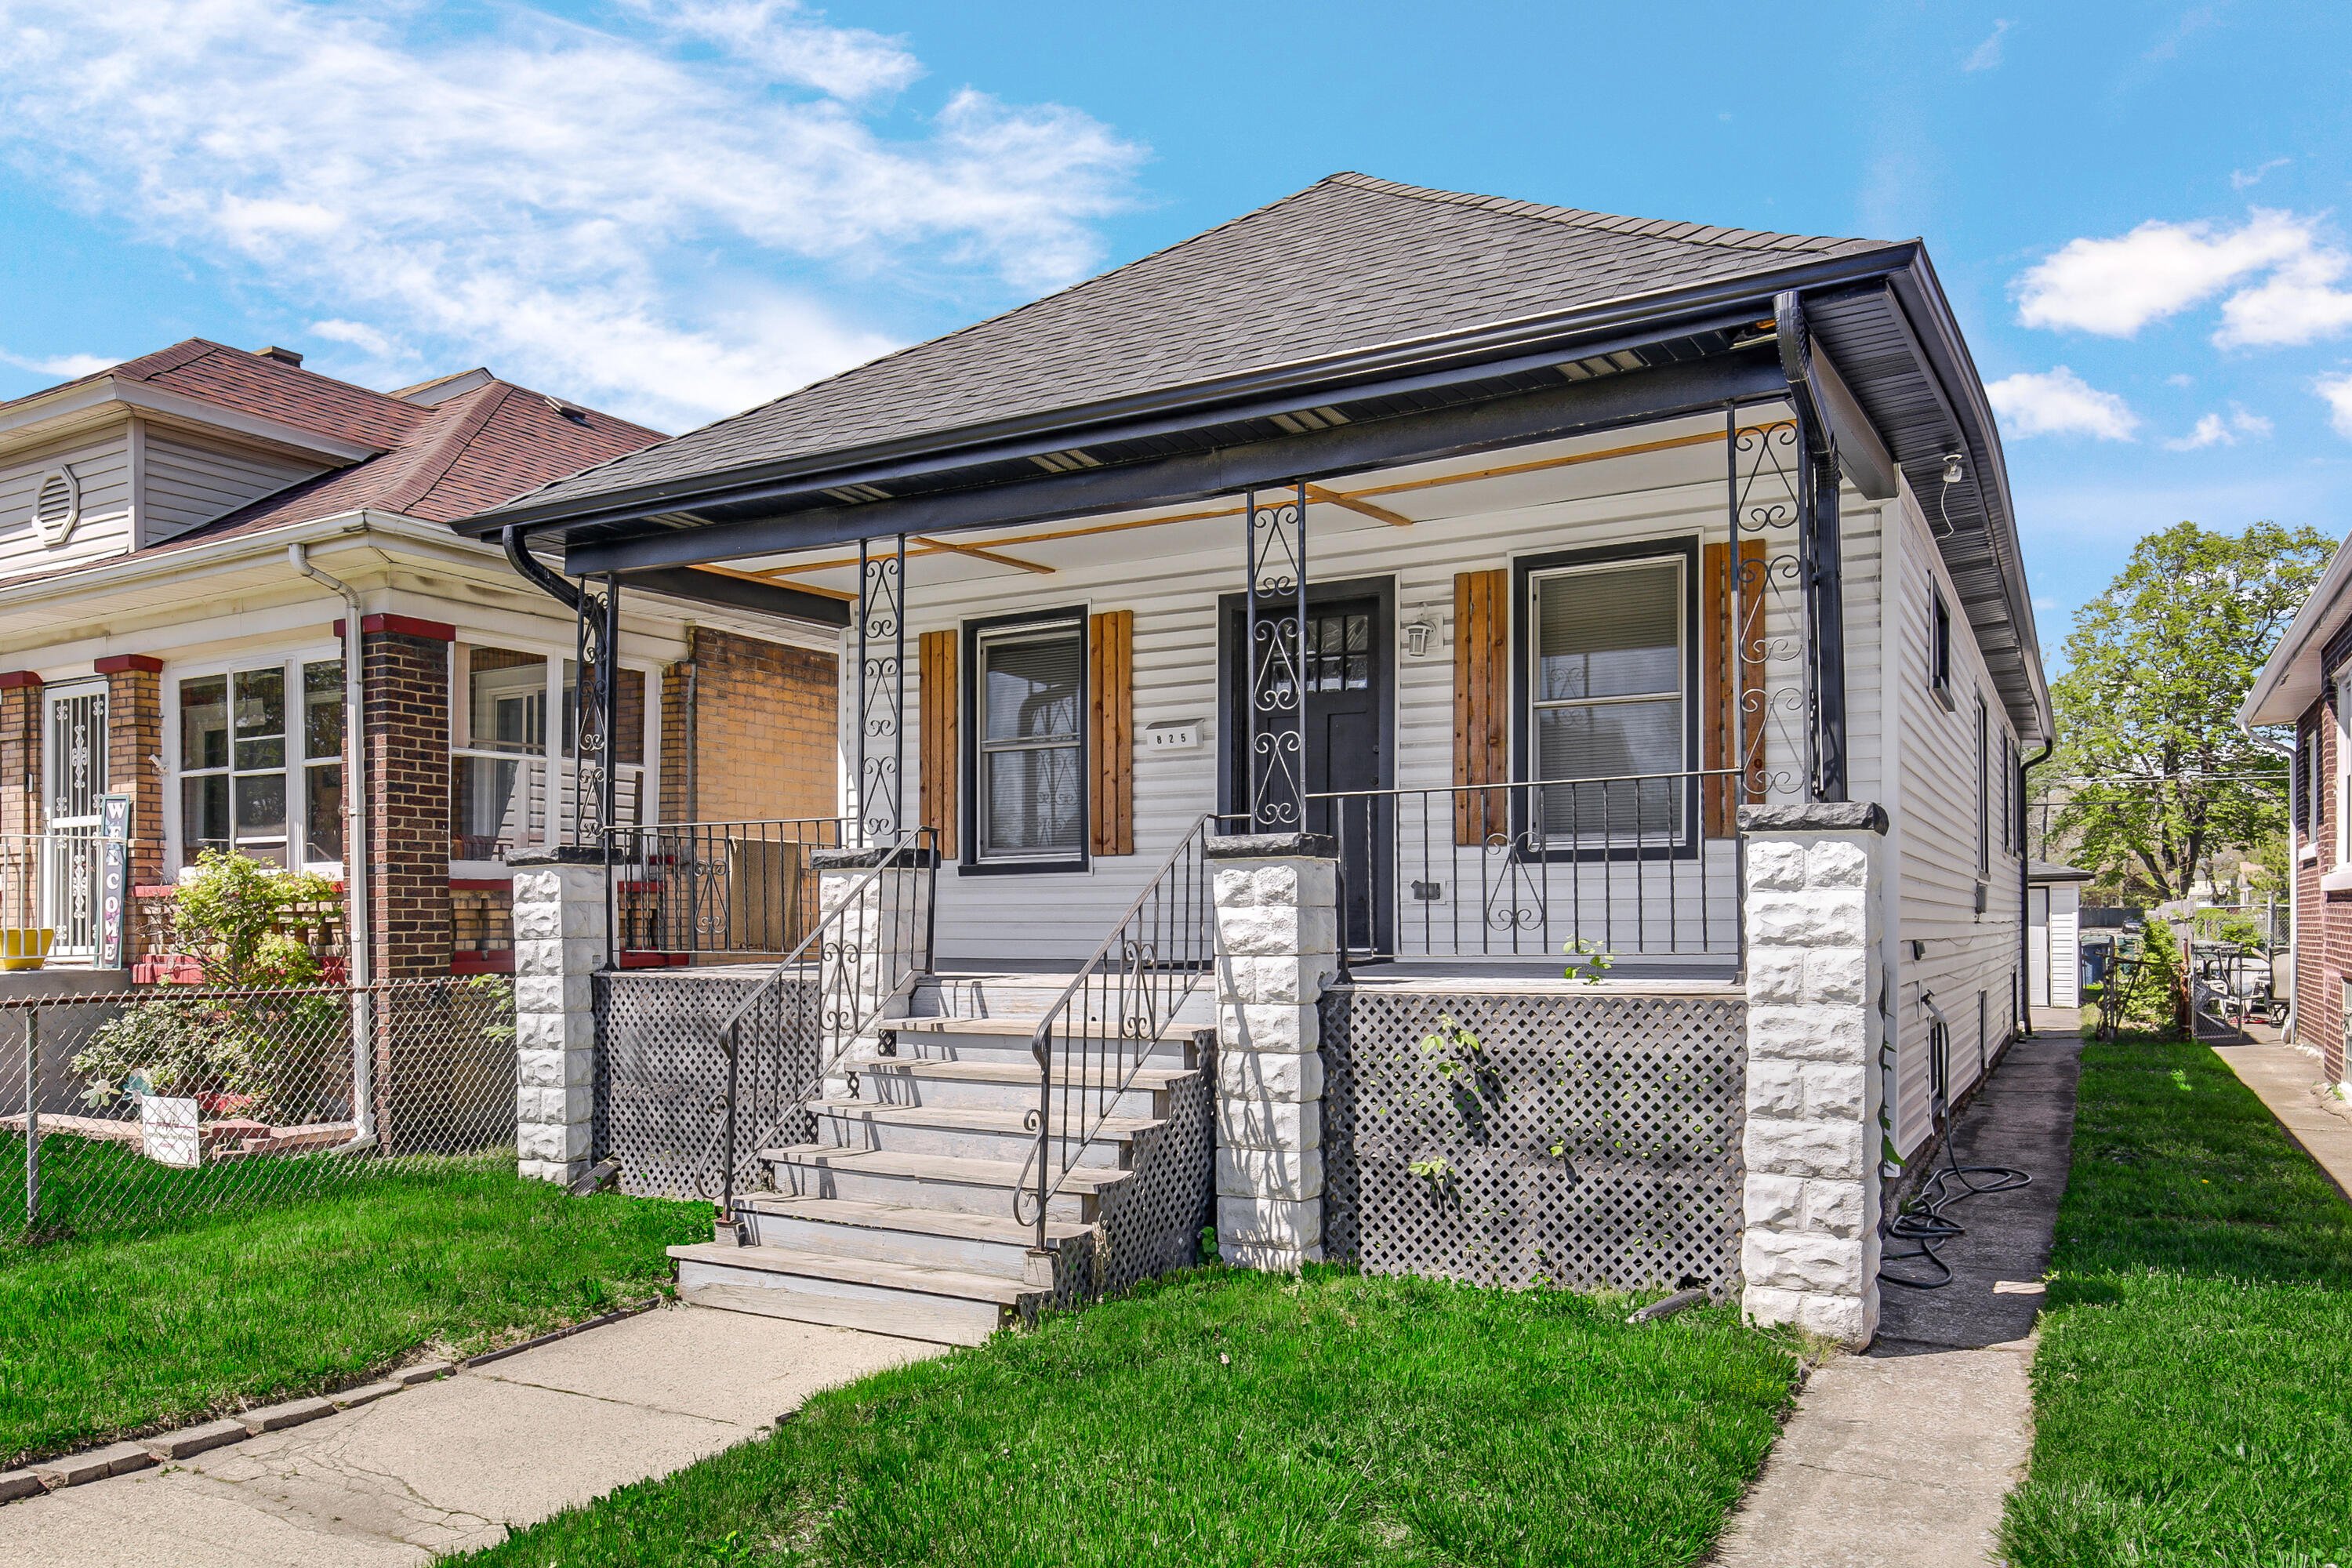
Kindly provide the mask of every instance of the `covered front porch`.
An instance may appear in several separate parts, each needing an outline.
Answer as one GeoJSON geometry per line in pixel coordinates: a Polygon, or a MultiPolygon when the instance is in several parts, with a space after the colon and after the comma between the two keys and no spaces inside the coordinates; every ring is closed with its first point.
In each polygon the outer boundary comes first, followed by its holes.
{"type": "MultiPolygon", "coordinates": [[[[843,816],[830,824],[695,826],[646,835],[633,859],[638,909],[691,900],[700,919],[623,921],[626,942],[708,952],[774,950],[775,838],[799,856],[929,828],[940,854],[932,964],[942,973],[1076,970],[1201,832],[1309,832],[1335,841],[1343,956],[1368,981],[1386,973],[1628,980],[1732,978],[1741,957],[1738,807],[1839,795],[1854,766],[1843,700],[1855,665],[1874,673],[1874,639],[1857,649],[1808,605],[1822,538],[1801,416],[1783,391],[1681,415],[1160,505],[1027,518],[980,530],[888,534],[729,560],[727,574],[845,603],[843,816]]],[[[1842,591],[1874,624],[1876,518],[1843,539],[1842,591]]]]}

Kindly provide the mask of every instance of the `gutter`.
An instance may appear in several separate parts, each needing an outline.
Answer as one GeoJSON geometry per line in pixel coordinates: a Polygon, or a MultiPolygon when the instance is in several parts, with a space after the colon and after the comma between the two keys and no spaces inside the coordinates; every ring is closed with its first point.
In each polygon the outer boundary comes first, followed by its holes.
{"type": "Polygon", "coordinates": [[[295,571],[342,597],[345,605],[343,658],[346,722],[344,798],[344,860],[347,894],[347,972],[353,994],[352,1016],[355,1136],[348,1150],[373,1145],[375,1136],[372,1004],[371,863],[366,831],[368,818],[364,739],[362,603],[356,590],[310,563],[303,542],[287,544],[287,559],[295,571]]]}

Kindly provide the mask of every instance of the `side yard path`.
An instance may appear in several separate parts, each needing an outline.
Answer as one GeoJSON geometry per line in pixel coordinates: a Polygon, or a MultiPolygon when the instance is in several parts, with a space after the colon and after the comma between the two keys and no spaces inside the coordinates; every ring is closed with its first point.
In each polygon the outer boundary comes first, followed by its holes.
{"type": "Polygon", "coordinates": [[[2131,1038],[2084,1044],[2073,1157],[2033,1373],[2036,1428],[2030,1479],[2010,1498],[2002,1541],[2017,1568],[2192,1564],[2236,1568],[2315,1568],[2352,1558],[2352,1207],[2229,1066],[2207,1047],[2131,1038]]]}
{"type": "MultiPolygon", "coordinates": [[[[2006,1492],[2018,1481],[2032,1436],[2032,1331],[2067,1169],[2080,1040],[2071,1035],[2038,1034],[2016,1044],[1955,1123],[1951,1153],[1962,1165],[2001,1165],[2029,1172],[2031,1186],[1948,1205],[1945,1212],[1967,1230],[1940,1249],[1955,1278],[1939,1290],[1885,1287],[1879,1334],[1868,1354],[1834,1358],[1816,1372],[1714,1563],[1734,1568],[1979,1568],[1992,1560],[2006,1492]]],[[[1889,1268],[1916,1278],[1934,1278],[1934,1269],[1899,1261],[1889,1268]]]]}
{"type": "Polygon", "coordinates": [[[438,1553],[501,1541],[511,1525],[542,1518],[628,1482],[660,1474],[770,1429],[814,1389],[928,1354],[938,1347],[856,1332],[673,1306],[596,1328],[350,1410],[161,1467],[76,1486],[0,1509],[0,1568],[133,1568],[163,1562],[184,1568],[415,1568],[438,1553]]]}
{"type": "Polygon", "coordinates": [[[1519,1564],[1633,1568],[1696,1562],[1780,1428],[1798,1365],[1787,1342],[1741,1326],[1726,1307],[1629,1326],[1626,1303],[1558,1292],[1498,1292],[1314,1265],[1300,1279],[1212,1268],[1165,1278],[1125,1298],[816,1395],[776,1432],[523,1531],[474,1560],[499,1568],[583,1568],[635,1563],[922,1563],[994,1568],[1283,1563],[1519,1564]]]}

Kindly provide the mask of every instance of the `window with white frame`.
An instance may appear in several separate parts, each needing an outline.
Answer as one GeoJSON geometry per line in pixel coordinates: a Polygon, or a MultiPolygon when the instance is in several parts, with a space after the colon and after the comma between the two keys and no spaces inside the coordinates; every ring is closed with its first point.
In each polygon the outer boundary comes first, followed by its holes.
{"type": "Polygon", "coordinates": [[[2339,865],[2352,858],[2352,679],[2339,679],[2336,688],[2334,787],[2332,792],[2335,832],[2333,862],[2339,865]]]}
{"type": "MultiPolygon", "coordinates": [[[[451,753],[451,858],[456,861],[501,862],[515,850],[569,843],[574,840],[576,662],[539,653],[471,645],[452,646],[451,753]]],[[[639,823],[644,774],[646,679],[643,670],[621,669],[610,819],[615,826],[639,823]]]]}
{"type": "Polygon", "coordinates": [[[1686,559],[1679,555],[1530,571],[1528,581],[1528,758],[1533,778],[1550,786],[1536,792],[1543,820],[1534,830],[1544,839],[1635,846],[1675,839],[1682,832],[1687,767],[1686,559]]]}
{"type": "Polygon", "coordinates": [[[1085,707],[1086,629],[1082,621],[1010,626],[981,631],[976,637],[978,742],[975,757],[976,858],[981,863],[1074,862],[1085,853],[1087,824],[1081,726],[1085,707]]]}
{"type": "Polygon", "coordinates": [[[333,869],[342,861],[344,699],[342,661],[284,659],[181,678],[175,683],[177,719],[177,792],[181,864],[193,865],[205,849],[231,851],[274,865],[333,869]]]}

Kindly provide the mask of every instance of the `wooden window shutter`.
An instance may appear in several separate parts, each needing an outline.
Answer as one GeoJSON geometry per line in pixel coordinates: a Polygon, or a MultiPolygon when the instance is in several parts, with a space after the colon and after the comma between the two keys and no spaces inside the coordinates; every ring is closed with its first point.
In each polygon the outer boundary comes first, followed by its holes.
{"type": "MultiPolygon", "coordinates": [[[[1701,765],[1706,771],[1738,768],[1752,781],[1763,760],[1765,738],[1760,697],[1763,689],[1761,603],[1766,570],[1765,546],[1761,541],[1744,541],[1738,556],[1750,589],[1749,628],[1745,636],[1736,622],[1740,613],[1740,595],[1731,569],[1731,546],[1711,542],[1704,547],[1701,573],[1701,765]],[[1747,757],[1738,759],[1743,704],[1753,697],[1757,710],[1748,714],[1747,757]]],[[[1702,787],[1704,837],[1720,838],[1734,836],[1740,793],[1736,779],[1707,777],[1702,787]]]]}
{"type": "Polygon", "coordinates": [[[951,629],[921,634],[919,647],[919,707],[921,824],[939,830],[939,852],[943,858],[956,856],[960,813],[958,797],[960,692],[958,675],[960,633],[951,629]]]}
{"type": "MultiPolygon", "coordinates": [[[[1508,782],[1508,573],[1507,569],[1457,574],[1454,580],[1454,784],[1460,786],[1508,782]]],[[[1454,795],[1455,842],[1459,845],[1481,845],[1490,834],[1509,832],[1506,793],[1465,792],[1454,795]]]]}
{"type": "Polygon", "coordinates": [[[1099,613],[1090,616],[1088,639],[1089,745],[1092,776],[1089,818],[1090,851],[1096,856],[1122,856],[1134,854],[1132,679],[1132,610],[1099,613]]]}

